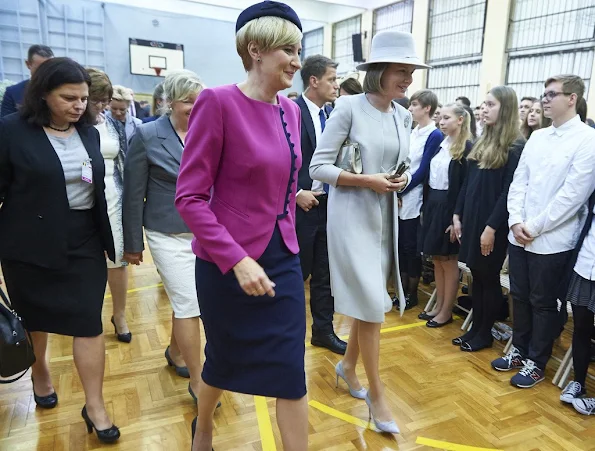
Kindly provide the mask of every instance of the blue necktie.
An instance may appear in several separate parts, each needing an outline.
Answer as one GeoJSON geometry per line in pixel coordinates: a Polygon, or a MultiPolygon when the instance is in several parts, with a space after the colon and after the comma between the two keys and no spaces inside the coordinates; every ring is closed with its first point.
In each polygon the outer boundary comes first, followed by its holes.
{"type": "MultiPolygon", "coordinates": [[[[324,131],[326,122],[326,115],[323,109],[320,109],[319,114],[320,121],[321,125],[321,131],[324,131]]],[[[329,192],[329,185],[325,183],[323,186],[324,191],[328,194],[329,192]]]]}
{"type": "Polygon", "coordinates": [[[320,121],[321,125],[321,130],[324,131],[326,122],[326,115],[323,109],[320,109],[319,114],[320,121]]]}

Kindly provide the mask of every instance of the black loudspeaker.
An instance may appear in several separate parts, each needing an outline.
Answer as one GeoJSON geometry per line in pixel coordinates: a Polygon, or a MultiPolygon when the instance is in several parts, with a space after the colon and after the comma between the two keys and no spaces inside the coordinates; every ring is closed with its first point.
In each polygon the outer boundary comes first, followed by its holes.
{"type": "Polygon", "coordinates": [[[352,34],[352,40],[353,58],[354,62],[364,62],[363,56],[362,45],[362,33],[352,34]]]}

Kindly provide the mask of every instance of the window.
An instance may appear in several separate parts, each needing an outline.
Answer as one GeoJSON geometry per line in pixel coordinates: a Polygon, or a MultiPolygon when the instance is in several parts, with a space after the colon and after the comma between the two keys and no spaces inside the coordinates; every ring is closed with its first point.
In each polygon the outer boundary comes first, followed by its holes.
{"type": "Polygon", "coordinates": [[[428,71],[428,89],[435,90],[442,104],[454,102],[457,97],[463,95],[469,98],[474,105],[479,101],[478,95],[483,46],[483,35],[485,26],[486,0],[431,0],[430,6],[427,57],[428,63],[434,67],[428,71]]]}
{"type": "Polygon", "coordinates": [[[380,8],[374,11],[374,20],[373,33],[374,35],[379,32],[389,30],[411,32],[413,15],[413,0],[404,0],[400,2],[380,8]]]}
{"type": "Polygon", "coordinates": [[[539,0],[513,0],[507,46],[508,63],[506,78],[506,84],[514,88],[519,98],[525,96],[539,96],[543,91],[543,83],[550,76],[565,73],[575,74],[583,78],[588,92],[594,59],[595,36],[593,32],[595,25],[595,5],[592,0],[557,1],[544,3],[539,0]]]}
{"type": "Polygon", "coordinates": [[[309,56],[319,54],[323,54],[324,32],[324,28],[319,28],[319,29],[311,31],[304,33],[302,44],[302,60],[306,59],[309,56]]]}
{"type": "Polygon", "coordinates": [[[441,66],[435,66],[429,70],[428,75],[427,88],[435,92],[441,104],[446,104],[454,102],[457,97],[463,95],[469,98],[472,102],[472,106],[479,102],[479,81],[481,62],[469,62],[467,63],[449,64],[441,66]]]}
{"type": "Polygon", "coordinates": [[[339,64],[338,71],[339,73],[343,74],[355,69],[353,50],[352,37],[353,34],[361,33],[361,15],[353,18],[338,22],[333,27],[333,49],[332,53],[334,61],[339,64]]]}

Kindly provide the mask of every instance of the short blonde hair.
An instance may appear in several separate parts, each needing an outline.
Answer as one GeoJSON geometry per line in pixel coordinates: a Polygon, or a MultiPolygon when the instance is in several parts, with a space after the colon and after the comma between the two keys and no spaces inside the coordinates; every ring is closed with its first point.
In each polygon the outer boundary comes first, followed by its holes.
{"type": "Polygon", "coordinates": [[[367,69],[363,84],[363,91],[367,93],[378,93],[383,94],[384,92],[381,85],[381,79],[384,72],[388,67],[390,63],[374,63],[369,65],[367,69]]]}
{"type": "Polygon", "coordinates": [[[113,89],[112,100],[129,102],[130,103],[133,99],[132,92],[130,89],[120,85],[113,85],[113,89]]]}
{"type": "Polygon", "coordinates": [[[236,35],[236,48],[246,71],[251,70],[253,62],[248,49],[248,45],[253,41],[259,48],[259,50],[264,52],[272,50],[288,45],[296,45],[300,43],[303,37],[302,33],[296,25],[289,21],[278,17],[264,16],[250,21],[239,30],[236,35]]]}
{"type": "Polygon", "coordinates": [[[188,99],[193,94],[198,95],[205,87],[196,73],[188,70],[180,70],[168,74],[163,83],[163,99],[169,102],[183,101],[188,99]]]}

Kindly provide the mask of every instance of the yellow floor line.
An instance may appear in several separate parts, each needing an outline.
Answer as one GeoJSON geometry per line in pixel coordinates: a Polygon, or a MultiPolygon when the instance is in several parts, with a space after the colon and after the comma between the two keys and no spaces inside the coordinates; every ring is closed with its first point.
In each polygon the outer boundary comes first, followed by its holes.
{"type": "MultiPolygon", "coordinates": [[[[402,325],[386,328],[381,329],[379,333],[386,333],[413,328],[419,327],[426,324],[425,320],[420,322],[417,322],[409,324],[402,325]]],[[[338,337],[342,340],[346,340],[350,337],[347,335],[342,335],[338,337]]],[[[308,339],[305,344],[306,348],[312,347],[311,343],[308,339]]]]}
{"type": "Polygon", "coordinates": [[[269,416],[266,398],[261,396],[254,396],[257,417],[262,447],[262,451],[276,451],[276,447],[271,423],[270,416],[269,416]]]}
{"type": "Polygon", "coordinates": [[[421,322],[416,322],[414,323],[397,326],[386,328],[381,329],[380,333],[387,333],[402,330],[418,327],[426,325],[427,321],[419,321],[421,322]]]}
{"type": "Polygon", "coordinates": [[[314,400],[310,400],[308,404],[312,407],[317,409],[326,414],[339,419],[346,422],[354,425],[360,427],[367,429],[376,430],[371,423],[352,416],[339,411],[314,400]]]}
{"type": "MultiPolygon", "coordinates": [[[[142,291],[149,289],[163,286],[163,283],[159,283],[152,285],[139,287],[137,288],[127,290],[127,293],[131,293],[135,292],[142,291]]],[[[110,293],[103,298],[106,299],[111,298],[112,296],[110,293]]]]}
{"type": "Polygon", "coordinates": [[[496,449],[476,447],[451,443],[443,441],[435,440],[422,437],[418,437],[415,444],[423,445],[443,450],[456,451],[501,451],[496,449]]]}

